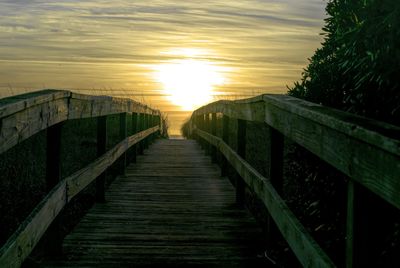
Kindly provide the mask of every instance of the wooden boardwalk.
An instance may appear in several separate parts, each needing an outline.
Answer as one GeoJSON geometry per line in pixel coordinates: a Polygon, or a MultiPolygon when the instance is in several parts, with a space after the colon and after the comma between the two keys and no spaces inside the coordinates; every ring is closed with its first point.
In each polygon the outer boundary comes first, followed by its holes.
{"type": "Polygon", "coordinates": [[[267,267],[265,261],[256,256],[263,253],[261,230],[248,212],[235,206],[235,191],[227,178],[221,178],[219,167],[215,166],[194,141],[182,140],[157,140],[143,155],[138,157],[137,162],[127,168],[126,177],[117,178],[106,193],[106,203],[95,205],[72,232],[65,238],[63,246],[65,255],[63,260],[46,263],[50,267],[192,267],[267,267]]]}

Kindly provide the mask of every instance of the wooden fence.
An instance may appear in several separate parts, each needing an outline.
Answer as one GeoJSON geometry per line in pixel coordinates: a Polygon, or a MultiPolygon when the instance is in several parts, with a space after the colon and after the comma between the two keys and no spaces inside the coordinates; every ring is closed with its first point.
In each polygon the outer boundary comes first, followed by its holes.
{"type": "MultiPolygon", "coordinates": [[[[363,241],[358,241],[354,235],[356,229],[369,230],[364,226],[369,224],[368,219],[372,219],[374,215],[368,215],[368,207],[364,206],[362,192],[366,190],[374,193],[398,209],[400,208],[400,128],[363,118],[284,95],[272,95],[268,94],[245,100],[231,101],[219,101],[204,106],[193,112],[191,119],[191,129],[201,142],[210,144],[212,156],[215,160],[217,149],[224,157],[220,167],[225,175],[228,162],[240,176],[235,183],[238,202],[243,202],[244,190],[248,186],[262,201],[276,225],[302,265],[306,267],[331,267],[336,266],[292,212],[280,195],[283,185],[283,157],[284,141],[288,138],[326,162],[349,177],[348,185],[346,231],[346,267],[360,267],[361,261],[355,257],[354,252],[366,246],[363,241]],[[262,142],[269,142],[269,154],[270,162],[268,175],[263,176],[252,167],[246,160],[246,125],[248,121],[263,123],[267,124],[269,133],[262,142]],[[237,120],[237,151],[228,146],[229,120],[237,120]],[[222,115],[222,137],[217,137],[217,115],[222,115]]],[[[368,237],[368,232],[361,235],[368,237]]]]}
{"type": "Polygon", "coordinates": [[[124,170],[126,165],[126,151],[137,143],[140,151],[144,148],[149,140],[155,138],[157,132],[161,131],[161,121],[160,112],[130,99],[123,99],[106,96],[93,96],[78,94],[67,91],[46,90],[39,92],[21,95],[0,100],[0,154],[43,130],[47,130],[47,149],[46,178],[47,186],[50,190],[46,197],[40,202],[12,236],[7,241],[0,250],[0,267],[19,267],[32,251],[48,228],[60,212],[71,200],[75,196],[93,181],[96,181],[96,201],[104,201],[104,194],[105,172],[117,159],[122,159],[124,170]],[[62,123],[68,119],[97,118],[97,159],[89,165],[66,178],[60,178],[60,151],[62,123]],[[106,124],[108,115],[120,114],[120,142],[106,153],[107,128],[106,124]],[[132,116],[132,136],[127,136],[127,116],[132,116]]]}

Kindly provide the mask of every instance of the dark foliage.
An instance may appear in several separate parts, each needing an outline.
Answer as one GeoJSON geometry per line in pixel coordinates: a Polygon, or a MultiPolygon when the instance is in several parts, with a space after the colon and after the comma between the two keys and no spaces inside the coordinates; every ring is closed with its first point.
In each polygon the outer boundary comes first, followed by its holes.
{"type": "MultiPolygon", "coordinates": [[[[289,95],[396,125],[400,125],[400,83],[398,78],[400,74],[400,0],[365,0],[361,1],[339,0],[329,0],[326,10],[328,17],[323,29],[324,41],[321,46],[309,60],[309,64],[302,74],[302,79],[289,89],[289,95]]],[[[294,146],[288,156],[289,167],[285,173],[292,187],[292,191],[288,193],[288,203],[312,234],[338,265],[343,265],[344,218],[346,217],[342,202],[345,198],[345,177],[300,147],[294,146]],[[336,204],[331,201],[341,201],[336,204]],[[330,212],[337,213],[329,216],[330,212]]],[[[380,226],[379,230],[373,230],[380,238],[372,245],[375,249],[374,256],[368,256],[373,267],[398,267],[399,260],[395,252],[399,250],[399,213],[394,208],[390,208],[376,197],[371,197],[370,201],[378,207],[373,214],[388,226],[380,226]]]]}
{"type": "Polygon", "coordinates": [[[380,120],[400,125],[400,95],[399,91],[400,59],[400,1],[394,0],[368,0],[360,1],[338,0],[331,0],[327,5],[326,9],[328,16],[326,23],[323,29],[325,38],[321,48],[317,50],[311,59],[308,67],[304,70],[301,81],[297,82],[289,90],[290,95],[380,120]]]}

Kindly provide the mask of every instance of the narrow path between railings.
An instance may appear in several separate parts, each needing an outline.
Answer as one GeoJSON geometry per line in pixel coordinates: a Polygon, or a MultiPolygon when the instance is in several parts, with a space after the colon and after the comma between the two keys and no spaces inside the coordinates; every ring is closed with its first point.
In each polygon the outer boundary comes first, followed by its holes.
{"type": "Polygon", "coordinates": [[[65,238],[63,246],[65,255],[62,260],[49,262],[42,266],[57,267],[200,267],[266,267],[267,263],[256,256],[262,253],[262,232],[250,214],[244,209],[238,208],[235,204],[235,190],[226,177],[221,179],[219,167],[215,166],[194,141],[186,140],[157,140],[143,155],[138,157],[136,164],[132,164],[127,168],[126,177],[117,178],[106,193],[106,204],[95,204],[70,235],[65,238]]]}

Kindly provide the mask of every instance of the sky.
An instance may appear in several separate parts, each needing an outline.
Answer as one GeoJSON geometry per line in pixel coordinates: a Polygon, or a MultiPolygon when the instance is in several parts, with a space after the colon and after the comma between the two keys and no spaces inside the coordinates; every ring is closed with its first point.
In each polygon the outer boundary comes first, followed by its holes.
{"type": "Polygon", "coordinates": [[[179,134],[180,123],[190,116],[190,111],[208,102],[220,99],[232,99],[245,98],[264,93],[286,93],[286,86],[300,79],[301,72],[314,52],[320,45],[326,0],[243,0],[228,1],[189,0],[184,1],[162,0],[150,1],[106,0],[79,1],[75,0],[49,1],[39,0],[0,0],[0,97],[46,88],[67,89],[88,94],[103,94],[133,98],[168,113],[172,134],[179,134]]]}

